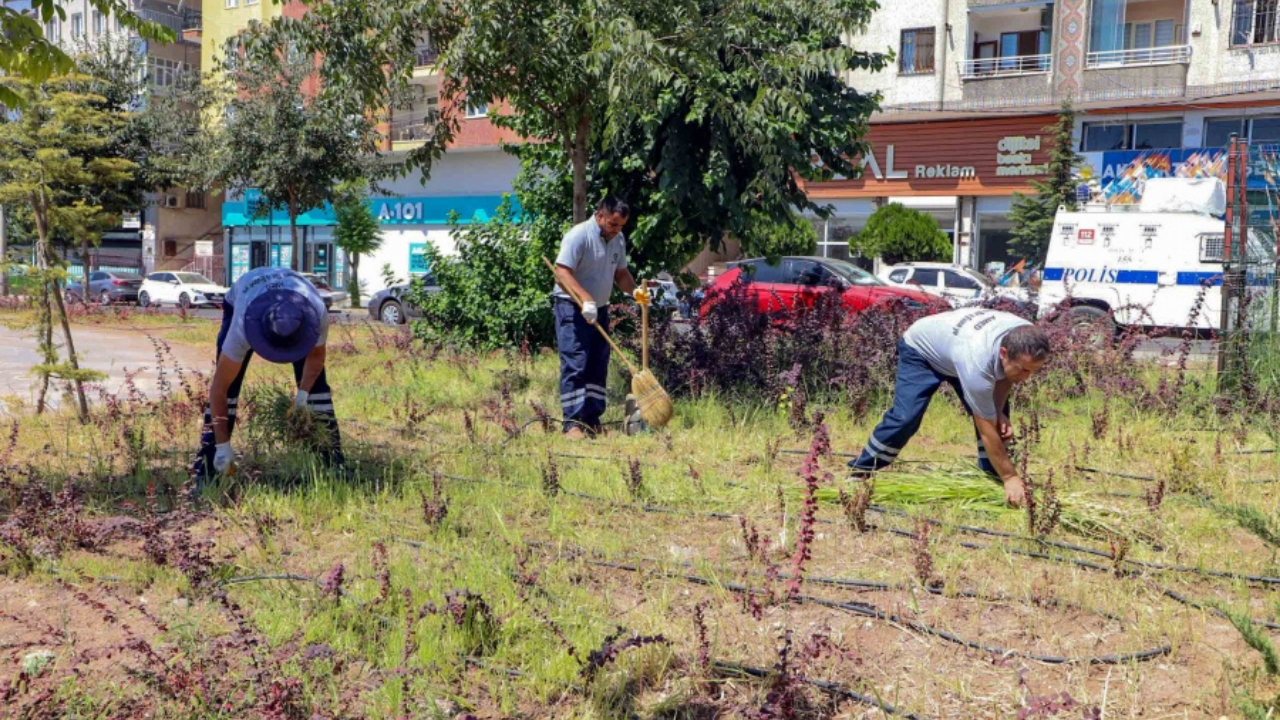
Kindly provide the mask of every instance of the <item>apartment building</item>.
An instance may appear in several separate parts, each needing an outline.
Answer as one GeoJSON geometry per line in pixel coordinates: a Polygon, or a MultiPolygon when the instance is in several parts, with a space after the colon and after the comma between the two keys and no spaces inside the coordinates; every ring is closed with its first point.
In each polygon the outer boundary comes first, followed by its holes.
{"type": "Polygon", "coordinates": [[[847,79],[856,89],[882,93],[882,110],[872,120],[863,177],[809,185],[809,193],[837,208],[829,222],[816,219],[823,254],[846,258],[849,240],[880,204],[897,201],[933,215],[954,241],[955,260],[980,269],[1018,261],[1007,248],[1012,198],[1043,173],[1049,141],[1044,132],[1062,98],[1071,98],[1078,112],[1074,143],[1086,160],[1079,173],[1095,194],[1112,202],[1137,202],[1144,178],[1165,175],[1203,176],[1225,173],[1222,150],[1233,132],[1259,143],[1280,141],[1280,0],[895,0],[884,2],[865,31],[849,40],[859,49],[895,52],[893,65],[881,73],[851,73],[847,79]]]}
{"type": "MultiPolygon", "coordinates": [[[[362,259],[362,278],[369,294],[384,288],[380,270],[385,264],[400,281],[427,272],[425,250],[428,242],[449,253],[455,245],[448,220],[455,215],[464,223],[485,222],[493,216],[519,170],[519,162],[500,148],[503,143],[517,140],[514,135],[495,127],[489,119],[489,108],[481,105],[454,108],[460,126],[446,154],[432,165],[428,178],[417,172],[384,184],[389,193],[368,198],[372,210],[384,229],[381,250],[362,259]]],[[[287,216],[283,211],[255,219],[256,193],[249,191],[222,204],[224,278],[230,283],[256,266],[291,266],[292,254],[287,216]]],[[[410,96],[401,107],[389,108],[380,130],[384,138],[382,150],[394,161],[428,141],[446,101],[441,95],[441,76],[436,65],[438,54],[428,38],[423,38],[415,54],[410,96]]],[[[215,0],[204,12],[205,58],[211,68],[227,42],[253,20],[265,21],[275,16],[300,17],[308,10],[303,2],[289,2],[279,5],[266,0],[215,0]]],[[[330,207],[310,210],[298,219],[306,250],[300,266],[306,271],[321,274],[337,285],[345,281],[346,258],[334,245],[335,214],[330,207]]]]}
{"type": "MultiPolygon", "coordinates": [[[[145,271],[157,269],[180,269],[196,262],[198,257],[211,257],[221,230],[217,197],[183,188],[172,188],[162,192],[149,194],[143,207],[125,216],[120,226],[104,234],[101,244],[91,259],[91,265],[136,267],[145,271]]],[[[129,9],[142,18],[168,27],[177,36],[173,43],[157,43],[144,40],[122,26],[118,18],[109,13],[102,13],[86,0],[67,0],[59,4],[66,13],[65,19],[55,19],[45,24],[45,35],[70,53],[94,47],[103,42],[118,42],[136,52],[143,58],[150,93],[163,93],[187,73],[199,73],[201,66],[201,0],[160,1],[156,0],[130,0],[129,9]]]]}

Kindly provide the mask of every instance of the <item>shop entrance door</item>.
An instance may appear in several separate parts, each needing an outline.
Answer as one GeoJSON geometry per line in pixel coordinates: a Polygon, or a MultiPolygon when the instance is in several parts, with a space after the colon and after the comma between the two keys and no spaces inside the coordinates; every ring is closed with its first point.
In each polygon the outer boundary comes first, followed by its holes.
{"type": "Polygon", "coordinates": [[[267,254],[267,242],[262,240],[251,241],[250,252],[250,260],[249,269],[254,269],[268,265],[267,254]]]}
{"type": "Polygon", "coordinates": [[[321,242],[308,245],[307,262],[307,268],[309,272],[322,276],[332,286],[334,278],[334,244],[321,242]]]}

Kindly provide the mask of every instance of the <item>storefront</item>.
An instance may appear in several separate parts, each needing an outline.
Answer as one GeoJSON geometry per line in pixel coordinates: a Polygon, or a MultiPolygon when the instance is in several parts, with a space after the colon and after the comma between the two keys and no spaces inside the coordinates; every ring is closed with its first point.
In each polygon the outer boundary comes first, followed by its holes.
{"type": "MultiPolygon", "coordinates": [[[[425,252],[428,242],[447,255],[455,251],[451,219],[462,225],[488,221],[495,215],[519,170],[519,160],[497,148],[483,148],[449,152],[433,164],[430,179],[425,183],[415,174],[384,183],[387,194],[372,196],[366,201],[382,229],[382,244],[378,250],[360,259],[360,279],[365,293],[372,294],[384,288],[383,267],[399,282],[427,272],[425,252]]],[[[261,217],[255,215],[261,194],[250,190],[223,203],[225,281],[231,283],[253,268],[268,266],[292,267],[293,254],[287,213],[278,210],[261,217]]],[[[324,276],[335,288],[346,284],[348,260],[333,241],[337,217],[329,206],[308,211],[297,218],[299,241],[305,250],[301,260],[301,270],[324,276]]]]}
{"type": "MultiPolygon", "coordinates": [[[[382,227],[383,242],[379,250],[362,259],[362,281],[369,293],[382,289],[381,268],[388,265],[394,276],[401,280],[427,272],[425,247],[429,242],[448,255],[453,249],[450,218],[454,217],[459,225],[488,221],[496,212],[503,199],[500,195],[445,197],[371,197],[368,202],[371,211],[382,227]]],[[[276,212],[267,217],[255,218],[252,207],[257,198],[250,191],[242,199],[224,202],[223,213],[226,241],[228,284],[252,269],[265,266],[292,267],[293,254],[288,217],[284,212],[276,212]]],[[[335,214],[330,206],[300,214],[297,220],[299,243],[305,248],[300,271],[321,275],[337,288],[345,284],[347,259],[334,242],[335,214]]]]}
{"type": "Polygon", "coordinates": [[[806,188],[810,199],[833,206],[833,215],[825,221],[813,218],[819,237],[819,255],[849,258],[849,239],[862,230],[871,214],[882,205],[897,202],[932,216],[953,242],[953,261],[980,269],[1000,268],[1017,261],[1008,246],[1012,226],[1008,218],[1014,194],[1030,192],[1030,181],[1044,177],[1050,142],[1044,128],[1054,122],[1054,115],[952,121],[873,124],[867,138],[873,148],[862,160],[862,176],[855,179],[839,178],[827,183],[809,183],[806,188]]]}

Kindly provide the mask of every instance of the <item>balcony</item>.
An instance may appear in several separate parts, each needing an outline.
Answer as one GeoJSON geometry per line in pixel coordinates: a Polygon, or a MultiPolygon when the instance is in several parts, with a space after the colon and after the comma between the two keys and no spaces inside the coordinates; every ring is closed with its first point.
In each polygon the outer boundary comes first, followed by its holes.
{"type": "Polygon", "coordinates": [[[434,65],[438,59],[439,55],[439,51],[431,43],[425,43],[415,46],[415,68],[429,67],[434,65]]]}
{"type": "Polygon", "coordinates": [[[394,149],[405,149],[414,146],[431,139],[440,116],[438,110],[433,109],[424,111],[398,111],[392,116],[390,138],[394,149]]]}
{"type": "Polygon", "coordinates": [[[966,60],[960,62],[960,72],[963,80],[975,80],[985,78],[1015,76],[1050,72],[1052,65],[1052,56],[1048,54],[1019,55],[966,60]]]}
{"type": "Polygon", "coordinates": [[[1086,67],[1090,69],[1113,67],[1138,66],[1165,64],[1187,64],[1191,61],[1192,49],[1190,45],[1169,45],[1171,46],[1144,48],[1133,48],[1120,50],[1094,51],[1087,53],[1086,67]]]}

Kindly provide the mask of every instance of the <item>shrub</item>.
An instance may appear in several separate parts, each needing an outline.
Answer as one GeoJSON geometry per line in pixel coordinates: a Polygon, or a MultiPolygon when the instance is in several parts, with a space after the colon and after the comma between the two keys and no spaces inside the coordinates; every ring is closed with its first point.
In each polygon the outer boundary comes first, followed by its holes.
{"type": "Polygon", "coordinates": [[[418,337],[431,341],[449,341],[484,349],[521,346],[526,343],[535,347],[552,346],[555,341],[553,320],[548,297],[554,281],[541,260],[544,255],[553,255],[558,239],[557,229],[543,219],[519,219],[508,197],[500,205],[494,218],[488,222],[452,226],[457,242],[457,257],[446,257],[433,244],[427,246],[427,260],[441,291],[427,294],[418,286],[410,291],[411,301],[422,309],[423,319],[414,323],[414,332],[418,337]]]}
{"type": "Polygon", "coordinates": [[[949,260],[952,254],[952,244],[933,217],[897,203],[890,203],[876,210],[869,218],[863,230],[850,241],[850,250],[856,250],[866,257],[882,257],[886,263],[894,264],[904,261],[940,261],[949,260]]]}

